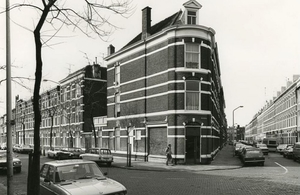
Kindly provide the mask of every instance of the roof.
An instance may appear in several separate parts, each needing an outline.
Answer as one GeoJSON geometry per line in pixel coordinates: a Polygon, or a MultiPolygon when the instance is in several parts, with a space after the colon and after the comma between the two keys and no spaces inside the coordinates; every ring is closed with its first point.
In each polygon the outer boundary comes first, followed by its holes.
{"type": "MultiPolygon", "coordinates": [[[[161,31],[166,28],[176,24],[181,24],[180,16],[182,15],[182,11],[181,10],[177,12],[161,21],[156,24],[152,26],[151,25],[150,34],[153,35],[161,31]]],[[[131,45],[141,40],[142,38],[142,32],[139,34],[122,48],[122,49],[131,45]]]]}
{"type": "Polygon", "coordinates": [[[96,162],[91,161],[76,159],[73,160],[59,160],[46,162],[45,164],[51,165],[56,167],[63,166],[73,165],[80,164],[92,163],[92,164],[96,162]]]}

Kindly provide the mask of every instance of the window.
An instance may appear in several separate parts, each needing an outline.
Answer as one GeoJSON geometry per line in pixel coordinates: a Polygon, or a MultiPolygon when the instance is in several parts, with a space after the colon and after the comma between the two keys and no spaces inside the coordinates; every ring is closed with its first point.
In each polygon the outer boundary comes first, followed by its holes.
{"type": "Polygon", "coordinates": [[[187,24],[196,24],[196,17],[197,15],[195,11],[187,11],[187,24]]]}
{"type": "Polygon", "coordinates": [[[186,96],[185,98],[186,110],[199,110],[200,108],[200,82],[198,81],[186,81],[186,96]]]}
{"type": "Polygon", "coordinates": [[[115,96],[115,117],[119,117],[120,115],[120,93],[116,93],[115,96]]]}
{"type": "Polygon", "coordinates": [[[199,44],[191,43],[187,43],[185,49],[186,47],[186,56],[185,54],[186,68],[200,69],[200,46],[199,44]]]}
{"type": "Polygon", "coordinates": [[[117,87],[120,83],[120,66],[119,65],[115,67],[115,84],[117,87]]]}

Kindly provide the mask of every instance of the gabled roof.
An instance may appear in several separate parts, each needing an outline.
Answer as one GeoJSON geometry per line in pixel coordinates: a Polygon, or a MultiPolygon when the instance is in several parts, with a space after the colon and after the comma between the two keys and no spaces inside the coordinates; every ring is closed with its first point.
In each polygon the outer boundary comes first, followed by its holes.
{"type": "Polygon", "coordinates": [[[198,1],[192,0],[190,0],[182,5],[187,8],[201,9],[202,5],[197,2],[198,1]]]}
{"type": "MultiPolygon", "coordinates": [[[[180,17],[182,13],[182,12],[181,10],[179,11],[165,19],[152,26],[151,25],[150,34],[153,35],[161,31],[166,28],[175,24],[181,24],[180,17]]],[[[122,48],[122,49],[127,47],[141,40],[142,36],[142,33],[139,34],[127,44],[122,48]]]]}

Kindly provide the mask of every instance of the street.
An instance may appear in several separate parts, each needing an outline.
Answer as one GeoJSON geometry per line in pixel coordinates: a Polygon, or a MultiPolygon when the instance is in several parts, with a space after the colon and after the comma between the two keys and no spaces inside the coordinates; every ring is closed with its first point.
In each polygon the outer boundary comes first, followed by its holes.
{"type": "MultiPolygon", "coordinates": [[[[275,153],[270,153],[266,157],[265,166],[248,166],[237,169],[229,170],[199,171],[162,171],[130,170],[123,168],[101,166],[102,172],[107,172],[109,177],[118,181],[127,187],[128,194],[138,195],[141,194],[170,194],[174,195],[179,194],[250,194],[283,194],[287,195],[291,194],[299,194],[300,190],[300,182],[299,184],[300,172],[299,170],[300,162],[295,162],[291,159],[285,159],[282,155],[275,153]]],[[[23,164],[22,173],[14,175],[14,185],[16,194],[26,194],[27,170],[28,162],[28,155],[24,154],[18,154],[23,164]]],[[[0,182],[6,186],[6,171],[0,171],[0,182]]],[[[41,163],[53,160],[42,156],[41,163]]],[[[193,165],[197,167],[202,165],[193,165]]]]}

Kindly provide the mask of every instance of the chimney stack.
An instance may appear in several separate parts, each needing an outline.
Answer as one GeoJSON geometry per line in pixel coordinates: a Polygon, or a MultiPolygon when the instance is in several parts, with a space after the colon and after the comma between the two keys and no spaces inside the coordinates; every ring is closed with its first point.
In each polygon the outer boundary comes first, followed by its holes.
{"type": "Polygon", "coordinates": [[[115,47],[111,44],[110,44],[107,49],[107,52],[108,56],[114,53],[115,53],[115,47]]]}
{"type": "Polygon", "coordinates": [[[147,6],[143,9],[142,10],[142,39],[143,39],[147,38],[150,34],[151,28],[151,8],[147,6]]]}

